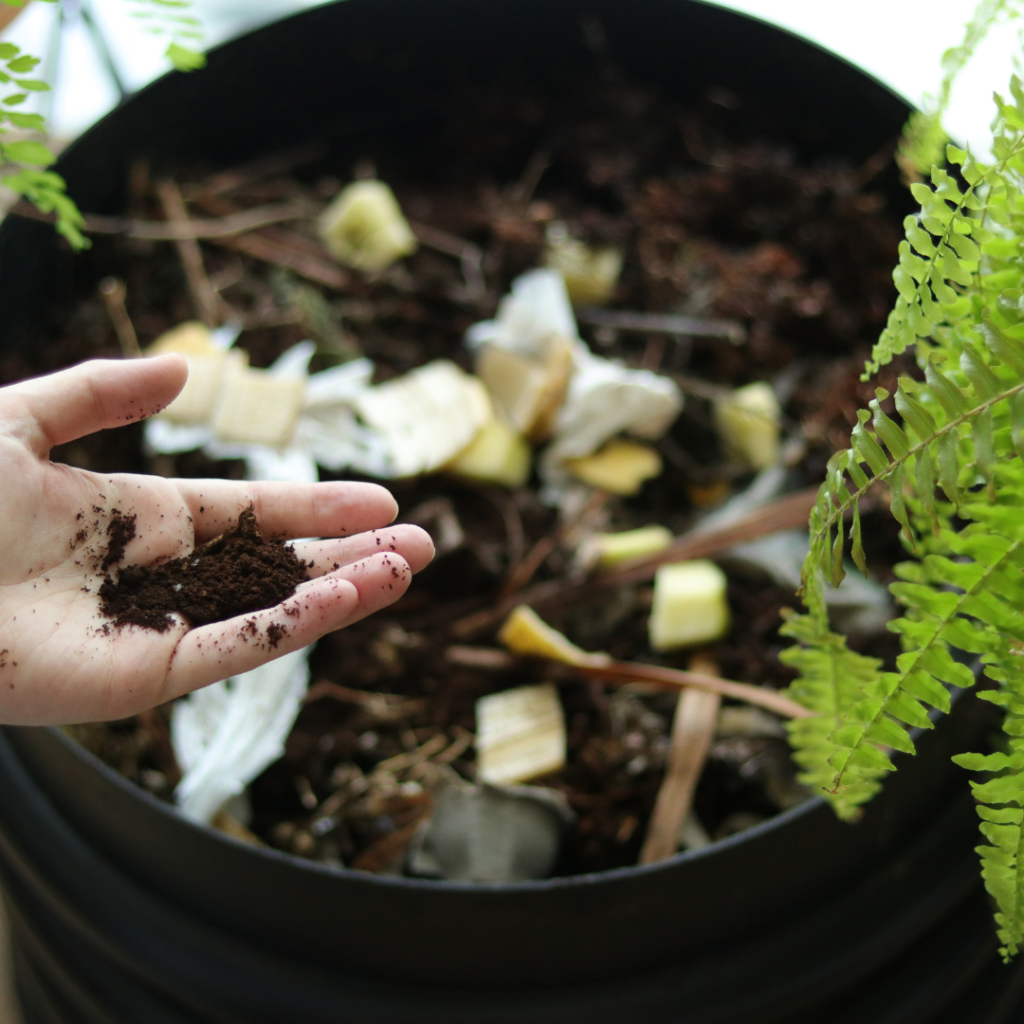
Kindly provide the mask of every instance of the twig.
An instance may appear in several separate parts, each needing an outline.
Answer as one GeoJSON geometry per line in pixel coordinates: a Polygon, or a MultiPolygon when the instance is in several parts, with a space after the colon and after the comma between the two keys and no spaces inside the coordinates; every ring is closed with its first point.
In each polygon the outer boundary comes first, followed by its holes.
{"type": "Polygon", "coordinates": [[[373,774],[384,773],[394,773],[409,768],[438,754],[449,745],[448,737],[443,733],[438,733],[431,737],[419,747],[411,751],[396,755],[378,763],[373,769],[373,774]]]}
{"type": "Polygon", "coordinates": [[[501,597],[506,598],[516,593],[526,586],[547,558],[557,546],[565,541],[580,524],[592,519],[608,501],[610,494],[596,489],[584,505],[559,524],[555,530],[542,537],[535,543],[521,563],[512,568],[508,579],[501,591],[501,597]]]}
{"type": "Polygon", "coordinates": [[[497,625],[519,604],[526,604],[536,610],[551,605],[564,606],[583,599],[598,591],[650,580],[660,565],[672,562],[711,557],[738,544],[783,530],[804,526],[817,497],[817,489],[808,489],[763,505],[732,525],[715,530],[691,531],[657,554],[628,562],[617,568],[580,581],[560,579],[544,582],[499,600],[494,606],[456,620],[451,627],[452,635],[460,639],[467,639],[497,625]]]}
{"type": "Polygon", "coordinates": [[[186,198],[191,199],[206,195],[222,194],[266,178],[284,174],[303,164],[309,163],[323,155],[325,148],[322,143],[314,142],[272,154],[247,164],[216,173],[203,182],[190,186],[186,191],[186,198]]]}
{"type": "MultiPolygon", "coordinates": [[[[219,218],[183,219],[172,224],[163,222],[89,214],[85,215],[84,231],[88,234],[117,234],[132,238],[159,241],[173,241],[222,238],[289,221],[309,218],[314,211],[309,203],[291,201],[286,203],[264,205],[219,218]]],[[[9,210],[11,214],[48,223],[56,222],[56,214],[40,212],[25,200],[20,200],[9,210]]]]}
{"type": "Polygon", "coordinates": [[[497,648],[478,647],[463,645],[450,645],[445,651],[445,657],[450,663],[464,667],[480,669],[490,671],[505,671],[513,668],[519,663],[520,659],[504,650],[497,648]]]}
{"type": "Polygon", "coordinates": [[[514,502],[506,492],[498,488],[485,488],[481,493],[493,504],[501,516],[506,532],[507,563],[511,573],[523,559],[525,552],[526,538],[520,514],[514,502]]]}
{"type": "MultiPolygon", "coordinates": [[[[345,291],[350,286],[350,275],[329,258],[323,246],[316,241],[295,232],[273,227],[265,227],[243,235],[211,238],[211,244],[241,252],[256,259],[283,267],[311,281],[339,291],[345,291]]],[[[203,196],[196,200],[198,206],[214,215],[225,217],[239,213],[235,202],[219,196],[203,196]]]]}
{"type": "Polygon", "coordinates": [[[708,320],[672,314],[657,314],[628,311],[610,311],[589,307],[578,310],[576,314],[578,320],[589,325],[627,331],[681,335],[693,337],[724,337],[734,344],[740,344],[746,340],[746,330],[738,321],[708,320]]]}
{"type": "Polygon", "coordinates": [[[123,354],[127,358],[135,358],[142,355],[135,330],[125,305],[126,287],[123,281],[113,277],[106,277],[100,281],[99,290],[116,334],[123,354]]]}
{"type": "Polygon", "coordinates": [[[509,204],[520,213],[525,212],[544,173],[550,165],[550,153],[540,151],[531,156],[518,183],[509,190],[507,196],[509,204]]]}
{"type": "Polygon", "coordinates": [[[809,717],[812,712],[773,689],[721,678],[717,673],[710,674],[700,671],[687,671],[640,663],[609,660],[588,665],[519,657],[497,648],[451,645],[445,651],[446,660],[455,665],[486,671],[508,671],[531,663],[548,665],[547,673],[563,679],[578,676],[601,680],[608,685],[619,686],[642,682],[655,689],[668,690],[691,687],[761,707],[787,718],[809,717]]]}
{"type": "Polygon", "coordinates": [[[569,667],[570,673],[603,680],[614,685],[622,685],[633,682],[646,682],[663,689],[692,688],[735,699],[764,708],[787,718],[811,717],[814,713],[774,689],[723,679],[717,675],[696,671],[687,671],[633,662],[610,661],[607,665],[574,665],[569,667]]]}
{"type": "Polygon", "coordinates": [[[760,506],[734,523],[716,529],[702,530],[698,528],[679,538],[667,547],[651,555],[623,562],[615,569],[599,575],[594,582],[602,586],[619,586],[650,580],[661,565],[698,558],[706,558],[735,546],[779,531],[806,526],[811,511],[817,499],[818,488],[808,488],[760,506]]]}
{"type": "MultiPolygon", "coordinates": [[[[694,793],[712,741],[721,698],[716,694],[688,688],[679,697],[674,718],[668,767],[657,797],[639,859],[640,864],[648,864],[667,859],[677,851],[679,830],[692,804],[694,793]]],[[[708,657],[697,654],[690,660],[691,667],[702,673],[710,674],[717,671],[717,665],[708,657]]]]}
{"type": "MultiPolygon", "coordinates": [[[[175,243],[199,317],[206,326],[212,328],[217,326],[219,322],[218,297],[207,276],[199,244],[195,239],[178,239],[175,243]]],[[[187,221],[188,215],[180,190],[173,181],[166,179],[156,183],[156,191],[167,220],[173,224],[187,221]]]]}
{"type": "Polygon", "coordinates": [[[486,293],[486,284],[482,269],[483,253],[479,247],[440,230],[420,223],[410,222],[410,227],[420,243],[427,247],[459,259],[466,287],[466,297],[473,301],[480,300],[486,293]]]}
{"type": "Polygon", "coordinates": [[[418,713],[426,708],[427,700],[406,698],[398,695],[352,689],[326,680],[321,680],[310,687],[303,699],[303,703],[309,703],[322,698],[329,698],[363,707],[372,717],[382,721],[397,720],[418,713]]]}

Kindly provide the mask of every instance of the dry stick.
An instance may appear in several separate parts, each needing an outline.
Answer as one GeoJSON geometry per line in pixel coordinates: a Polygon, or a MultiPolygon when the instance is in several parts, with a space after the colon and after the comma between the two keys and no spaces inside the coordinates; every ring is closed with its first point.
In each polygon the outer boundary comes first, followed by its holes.
{"type": "Polygon", "coordinates": [[[123,354],[127,358],[135,358],[142,355],[135,330],[125,305],[126,287],[123,281],[113,277],[107,277],[100,281],[99,290],[116,334],[123,354]]]}
{"type": "MultiPolygon", "coordinates": [[[[121,217],[112,217],[90,214],[85,215],[84,231],[88,234],[117,234],[132,238],[156,241],[173,241],[222,238],[289,221],[307,219],[317,211],[309,203],[290,201],[286,203],[264,205],[217,218],[183,219],[172,224],[121,217]]],[[[57,214],[40,212],[25,200],[20,200],[8,212],[23,217],[53,224],[57,214]]]]}
{"type": "Polygon", "coordinates": [[[692,687],[761,707],[787,718],[809,717],[812,713],[775,689],[723,679],[717,674],[680,670],[641,663],[608,660],[603,662],[596,660],[590,665],[574,665],[563,662],[518,657],[500,649],[451,644],[445,651],[445,659],[453,664],[483,671],[507,672],[520,668],[531,661],[540,661],[549,666],[548,672],[560,679],[582,676],[603,681],[606,685],[618,686],[641,682],[663,690],[675,690],[692,687]]]}
{"type": "MultiPolygon", "coordinates": [[[[179,239],[175,243],[199,317],[207,327],[214,328],[220,323],[218,299],[206,273],[202,255],[198,242],[194,239],[179,239]]],[[[187,221],[188,215],[180,190],[174,182],[166,179],[156,183],[156,191],[166,218],[171,224],[187,221]]]]}
{"type": "Polygon", "coordinates": [[[576,527],[600,511],[610,498],[610,493],[600,490],[595,490],[585,505],[574,514],[559,524],[556,529],[542,537],[535,543],[522,561],[511,569],[508,579],[501,591],[501,597],[506,598],[520,591],[526,586],[558,544],[564,541],[576,527]]]}
{"type": "Polygon", "coordinates": [[[279,240],[273,240],[257,232],[244,235],[209,239],[211,244],[237,251],[261,261],[282,267],[312,282],[340,291],[348,290],[351,279],[346,272],[326,259],[320,259],[279,240]]]}
{"type": "Polygon", "coordinates": [[[659,566],[673,562],[710,557],[736,545],[783,530],[806,526],[808,517],[817,497],[817,488],[811,488],[765,504],[730,526],[705,531],[695,530],[681,537],[657,554],[628,562],[617,568],[579,581],[561,579],[543,582],[499,601],[492,607],[466,616],[452,623],[452,634],[459,639],[465,639],[498,625],[518,604],[526,604],[536,610],[551,605],[564,605],[584,598],[600,590],[643,582],[652,578],[659,566]]]}
{"type": "MultiPolygon", "coordinates": [[[[668,767],[657,797],[639,859],[640,864],[649,864],[671,857],[678,850],[678,834],[691,805],[698,780],[702,771],[713,736],[721,699],[719,695],[691,688],[684,691],[679,697],[674,718],[668,767]]],[[[712,674],[718,669],[714,661],[705,655],[695,654],[690,661],[691,667],[702,674],[712,674]]]]}
{"type": "Polygon", "coordinates": [[[723,337],[737,345],[746,340],[746,330],[738,321],[708,320],[673,314],[658,314],[628,311],[610,311],[589,307],[579,310],[576,315],[579,321],[593,326],[647,333],[661,333],[694,337],[723,337]]]}
{"type": "MultiPolygon", "coordinates": [[[[283,267],[311,281],[339,291],[347,290],[351,281],[350,276],[331,259],[322,245],[311,238],[280,228],[266,227],[244,235],[210,239],[210,243],[240,252],[262,261],[283,267]]],[[[196,200],[199,207],[213,214],[226,217],[239,212],[234,202],[219,196],[204,196],[196,200]]]]}
{"type": "Polygon", "coordinates": [[[419,242],[426,247],[459,259],[466,287],[466,296],[472,300],[477,300],[483,297],[486,292],[486,285],[482,268],[483,252],[478,246],[435,228],[423,224],[410,222],[410,227],[419,242]]]}
{"type": "Polygon", "coordinates": [[[756,705],[788,718],[812,717],[813,712],[784,696],[781,692],[765,687],[723,679],[716,674],[691,670],[687,671],[634,662],[611,661],[605,665],[586,665],[570,666],[571,673],[620,685],[635,682],[649,683],[662,689],[692,688],[756,705]]]}

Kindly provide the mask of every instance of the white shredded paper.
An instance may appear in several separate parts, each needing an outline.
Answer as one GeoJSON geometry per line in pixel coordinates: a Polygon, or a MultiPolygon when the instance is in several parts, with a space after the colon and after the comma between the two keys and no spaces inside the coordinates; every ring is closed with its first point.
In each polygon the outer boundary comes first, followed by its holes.
{"type": "Polygon", "coordinates": [[[182,814],[194,822],[209,823],[227,800],[243,792],[248,783],[282,755],[286,738],[292,726],[309,682],[308,658],[310,647],[285,655],[244,674],[211,685],[177,701],[173,706],[170,727],[175,754],[184,775],[174,794],[182,814]]]}

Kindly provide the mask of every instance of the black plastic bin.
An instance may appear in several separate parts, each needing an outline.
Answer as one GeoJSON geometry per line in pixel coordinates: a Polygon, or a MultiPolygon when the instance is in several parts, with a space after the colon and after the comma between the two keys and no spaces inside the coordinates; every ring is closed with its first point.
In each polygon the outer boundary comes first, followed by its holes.
{"type": "MultiPolygon", "coordinates": [[[[1008,1024],[1024,1020],[1024,968],[1001,965],[975,853],[976,819],[966,780],[949,755],[979,746],[990,722],[985,705],[966,694],[854,826],[839,823],[822,801],[814,800],[733,838],[654,866],[508,886],[475,886],[381,877],[322,867],[194,826],[111,771],[54,729],[6,728],[0,734],[0,874],[11,920],[18,984],[28,1024],[433,1024],[1008,1024]]],[[[904,103],[861,72],[803,41],[758,22],[688,0],[347,0],[263,29],[213,52],[206,71],[159,81],[95,127],[64,155],[59,165],[83,209],[119,213],[127,167],[142,154],[159,166],[230,166],[313,140],[350,159],[376,149],[421,153],[428,174],[439,127],[469,81],[487,82],[516,73],[553,91],[564,68],[593,59],[580,25],[602,24],[610,53],[635,76],[679,97],[697,99],[714,85],[744,97],[732,127],[741,134],[784,141],[808,156],[827,154],[866,160],[894,138],[908,113],[904,103]]],[[[53,292],[79,287],[89,257],[72,260],[45,225],[10,219],[0,231],[0,348],[28,344],[53,292]]]]}

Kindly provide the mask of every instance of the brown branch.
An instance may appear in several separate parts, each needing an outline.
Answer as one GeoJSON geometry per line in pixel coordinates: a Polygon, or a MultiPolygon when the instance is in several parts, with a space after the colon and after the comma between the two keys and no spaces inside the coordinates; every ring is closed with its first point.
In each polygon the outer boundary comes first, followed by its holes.
{"type": "Polygon", "coordinates": [[[111,277],[106,277],[100,281],[99,290],[118,339],[123,355],[127,358],[136,358],[142,355],[134,327],[125,305],[126,287],[122,280],[111,277]]]}
{"type": "Polygon", "coordinates": [[[765,504],[730,526],[705,531],[695,530],[679,538],[657,554],[625,563],[615,569],[595,575],[581,581],[561,579],[543,582],[505,598],[500,598],[494,606],[468,615],[454,622],[451,628],[453,636],[464,640],[496,626],[519,604],[525,604],[537,610],[552,605],[564,606],[586,598],[596,592],[650,580],[661,565],[673,562],[712,557],[736,545],[783,530],[805,526],[817,496],[816,487],[765,504]]]}
{"type": "Polygon", "coordinates": [[[501,649],[452,645],[445,650],[446,660],[453,664],[483,671],[507,672],[532,664],[545,664],[547,673],[561,679],[577,676],[600,680],[609,685],[618,686],[641,681],[663,690],[676,690],[689,687],[702,690],[764,708],[787,718],[810,717],[812,712],[774,689],[721,678],[717,673],[711,674],[700,671],[686,671],[641,663],[608,660],[591,664],[571,664],[557,661],[516,656],[501,649]]]}
{"type": "MultiPolygon", "coordinates": [[[[157,241],[210,240],[241,234],[264,227],[298,219],[308,219],[314,212],[309,203],[291,202],[259,206],[219,218],[183,219],[172,224],[121,217],[111,217],[93,214],[85,215],[84,231],[88,234],[117,234],[132,238],[157,241]]],[[[8,212],[15,215],[52,224],[56,222],[56,214],[41,212],[25,200],[19,200],[8,212]]]]}
{"type": "MultiPolygon", "coordinates": [[[[175,243],[186,277],[188,285],[200,319],[207,327],[214,328],[220,321],[217,295],[207,276],[200,247],[195,239],[179,238],[175,243]]],[[[188,215],[180,190],[175,182],[166,179],[156,183],[156,192],[168,222],[175,224],[187,222],[188,215]]]]}
{"type": "MultiPolygon", "coordinates": [[[[328,256],[325,248],[317,241],[293,231],[269,226],[242,235],[211,238],[209,243],[240,252],[267,263],[283,267],[306,279],[339,291],[347,290],[350,284],[350,275],[328,256]]],[[[197,206],[212,214],[223,217],[232,216],[240,212],[233,201],[220,196],[204,196],[196,199],[197,206]]]]}
{"type": "MultiPolygon", "coordinates": [[[[702,772],[713,737],[721,699],[719,695],[691,688],[683,691],[678,699],[673,725],[668,766],[657,797],[639,859],[639,864],[648,864],[667,859],[677,852],[679,845],[679,831],[692,803],[696,786],[702,772]]],[[[691,668],[702,674],[717,674],[717,666],[711,657],[697,653],[690,660],[691,668]]]]}
{"type": "Polygon", "coordinates": [[[693,688],[759,706],[787,718],[811,717],[813,712],[771,688],[727,680],[705,672],[687,671],[633,662],[610,661],[607,665],[571,665],[571,672],[589,678],[600,679],[615,685],[637,682],[650,683],[661,689],[693,688]]]}
{"type": "Polygon", "coordinates": [[[694,337],[724,337],[736,345],[746,340],[746,329],[737,321],[699,319],[675,314],[661,314],[627,311],[611,311],[588,307],[577,311],[577,320],[592,326],[646,333],[661,333],[694,337]]]}

